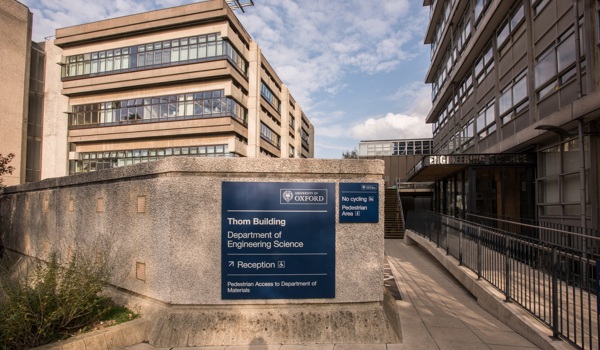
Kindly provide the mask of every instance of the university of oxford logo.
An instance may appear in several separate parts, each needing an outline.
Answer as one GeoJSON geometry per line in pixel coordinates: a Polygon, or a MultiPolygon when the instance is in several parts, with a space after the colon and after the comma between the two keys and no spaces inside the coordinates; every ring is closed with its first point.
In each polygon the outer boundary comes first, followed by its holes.
{"type": "Polygon", "coordinates": [[[293,199],[293,192],[288,190],[287,190],[283,192],[282,196],[284,200],[288,203],[293,199]]]}

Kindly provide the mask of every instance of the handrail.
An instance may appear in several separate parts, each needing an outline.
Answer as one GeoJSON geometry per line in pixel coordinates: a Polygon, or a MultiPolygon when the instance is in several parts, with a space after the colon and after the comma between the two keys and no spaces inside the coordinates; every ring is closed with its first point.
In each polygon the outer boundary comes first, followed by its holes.
{"type": "Polygon", "coordinates": [[[595,349],[600,335],[600,319],[597,315],[596,305],[600,287],[596,279],[599,267],[596,263],[600,258],[600,238],[573,232],[471,214],[469,218],[494,220],[500,225],[515,224],[514,230],[504,230],[476,222],[428,211],[409,211],[405,228],[426,237],[439,248],[458,259],[458,264],[472,270],[480,278],[488,282],[505,295],[505,300],[518,304],[550,328],[554,337],[562,338],[579,349],[595,349]],[[536,230],[539,234],[532,236],[519,233],[521,229],[518,225],[536,230]]]}
{"type": "MultiPolygon", "coordinates": [[[[513,221],[483,216],[478,215],[469,213],[466,214],[469,216],[502,222],[531,228],[540,229],[551,231],[558,233],[563,233],[576,236],[593,239],[600,240],[600,237],[591,236],[578,233],[570,231],[560,230],[552,228],[521,223],[513,221]]],[[[458,219],[461,220],[463,219],[458,219]]]]}
{"type": "Polygon", "coordinates": [[[403,209],[401,201],[400,193],[397,189],[396,191],[397,200],[398,206],[400,219],[403,224],[403,228],[405,229],[406,227],[406,223],[403,211],[403,209]]]}

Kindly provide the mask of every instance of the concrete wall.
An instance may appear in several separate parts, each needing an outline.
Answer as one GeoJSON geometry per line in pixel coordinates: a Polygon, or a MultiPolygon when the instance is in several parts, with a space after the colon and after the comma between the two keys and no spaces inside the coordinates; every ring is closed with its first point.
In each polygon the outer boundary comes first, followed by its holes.
{"type": "Polygon", "coordinates": [[[10,175],[3,175],[4,185],[15,185],[25,182],[25,167],[29,82],[31,43],[32,15],[27,7],[14,0],[0,0],[0,76],[2,76],[2,83],[0,87],[0,106],[2,106],[2,115],[0,119],[0,153],[5,156],[10,153],[14,153],[15,157],[9,165],[15,167],[15,171],[10,175]]]}
{"type": "Polygon", "coordinates": [[[2,245],[12,251],[44,259],[54,249],[67,256],[81,246],[95,245],[102,238],[108,238],[116,255],[114,284],[131,292],[169,304],[223,305],[230,304],[246,304],[361,303],[382,301],[383,227],[383,206],[379,205],[379,224],[339,224],[337,217],[339,203],[337,187],[338,182],[377,182],[383,199],[383,162],[378,160],[248,159],[173,158],[155,162],[53,179],[7,188],[0,192],[0,224],[2,245]],[[221,185],[223,181],[258,182],[336,182],[336,299],[260,300],[233,301],[221,299],[221,185]],[[145,270],[143,279],[138,270],[142,265],[145,270]]]}
{"type": "Polygon", "coordinates": [[[366,182],[379,184],[379,199],[384,198],[383,175],[384,168],[382,160],[343,160],[173,157],[159,161],[53,179],[0,189],[0,246],[0,253],[46,259],[53,250],[65,257],[87,248],[109,252],[114,262],[113,287],[104,291],[119,303],[128,306],[150,321],[145,331],[144,340],[157,347],[175,347],[220,345],[326,343],[397,343],[401,341],[400,320],[395,303],[389,295],[384,295],[383,278],[384,247],[383,204],[378,206],[379,223],[339,224],[339,182],[366,182]],[[310,182],[335,184],[335,299],[279,299],[221,300],[221,242],[222,184],[226,182],[310,182]]]}

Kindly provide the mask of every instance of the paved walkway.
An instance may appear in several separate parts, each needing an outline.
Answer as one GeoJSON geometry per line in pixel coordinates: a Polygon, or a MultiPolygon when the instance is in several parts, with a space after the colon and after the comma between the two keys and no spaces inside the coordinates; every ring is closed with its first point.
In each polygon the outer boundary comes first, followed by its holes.
{"type": "MultiPolygon", "coordinates": [[[[416,245],[406,245],[400,240],[387,240],[385,244],[385,254],[399,287],[403,299],[397,302],[401,317],[403,338],[403,344],[337,344],[263,345],[224,346],[185,348],[173,348],[172,350],[323,350],[409,350],[432,349],[449,350],[453,349],[468,350],[488,349],[501,350],[537,349],[538,348],[482,309],[471,295],[436,261],[426,252],[416,245]]],[[[156,350],[160,349],[147,344],[137,344],[125,350],[156,350]]]]}
{"type": "Polygon", "coordinates": [[[481,308],[471,294],[432,257],[417,245],[405,245],[401,240],[387,240],[385,248],[386,255],[398,283],[403,300],[397,302],[402,319],[403,344],[394,349],[502,349],[536,349],[538,348],[481,308]]]}

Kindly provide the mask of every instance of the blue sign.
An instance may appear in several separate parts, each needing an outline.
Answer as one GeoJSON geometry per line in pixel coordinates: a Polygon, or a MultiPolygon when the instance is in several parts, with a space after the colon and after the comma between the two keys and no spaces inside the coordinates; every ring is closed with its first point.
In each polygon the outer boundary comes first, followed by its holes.
{"type": "Polygon", "coordinates": [[[287,299],[310,298],[335,298],[335,183],[259,182],[222,182],[222,268],[221,290],[223,299],[287,299]]]}
{"type": "Polygon", "coordinates": [[[378,183],[339,183],[339,189],[340,193],[339,218],[339,223],[375,223],[379,222],[379,190],[378,183]]]}

